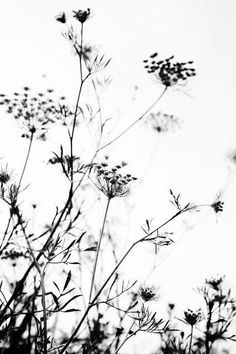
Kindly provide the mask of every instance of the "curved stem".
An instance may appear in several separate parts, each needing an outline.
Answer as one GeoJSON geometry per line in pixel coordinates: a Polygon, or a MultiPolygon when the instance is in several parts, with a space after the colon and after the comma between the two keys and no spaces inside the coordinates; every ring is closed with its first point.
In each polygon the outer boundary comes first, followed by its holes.
{"type": "Polygon", "coordinates": [[[107,147],[117,140],[127,132],[135,125],[144,118],[145,115],[155,106],[165,93],[167,89],[167,87],[166,86],[158,98],[149,106],[149,107],[142,115],[129,126],[117,136],[109,142],[98,149],[98,151],[99,151],[107,147]]]}
{"type": "Polygon", "coordinates": [[[104,230],[107,217],[109,207],[111,199],[112,198],[108,198],[106,207],[104,216],[101,230],[98,244],[97,249],[95,261],[93,269],[91,284],[90,289],[89,299],[89,303],[90,303],[92,295],[94,284],[96,271],[98,259],[100,251],[101,245],[102,237],[104,233],[104,230]]]}

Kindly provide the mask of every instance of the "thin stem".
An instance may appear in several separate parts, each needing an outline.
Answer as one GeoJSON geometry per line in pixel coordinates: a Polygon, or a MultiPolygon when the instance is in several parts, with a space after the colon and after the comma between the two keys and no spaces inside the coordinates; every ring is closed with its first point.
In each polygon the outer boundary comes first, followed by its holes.
{"type": "Polygon", "coordinates": [[[136,335],[136,334],[139,330],[139,329],[135,331],[129,335],[128,335],[130,332],[134,324],[135,324],[135,320],[134,320],[131,325],[126,336],[119,346],[114,353],[115,354],[117,354],[123,346],[132,336],[136,335]]]}
{"type": "Polygon", "coordinates": [[[79,103],[81,96],[83,85],[86,78],[84,80],[83,75],[82,61],[83,49],[83,22],[81,25],[81,30],[80,47],[80,51],[76,48],[77,50],[76,51],[79,57],[80,75],[80,85],[78,94],[76,102],[75,110],[74,115],[72,128],[71,135],[69,132],[70,144],[70,157],[71,159],[70,164],[71,172],[70,170],[71,179],[71,183],[70,194],[73,194],[73,141],[76,123],[77,116],[79,107],[79,103]]]}
{"type": "Polygon", "coordinates": [[[81,320],[72,333],[70,338],[60,352],[60,354],[62,354],[67,348],[74,338],[75,337],[88,314],[90,310],[95,304],[96,301],[110,280],[120,266],[129,254],[134,247],[139,243],[144,241],[150,236],[154,233],[156,232],[182,213],[188,210],[184,209],[181,209],[175,214],[170,218],[148,234],[143,237],[142,237],[131,245],[123,256],[113,269],[110,274],[105,281],[93,299],[89,304],[81,320]]]}
{"type": "Polygon", "coordinates": [[[64,353],[65,351],[73,340],[78,331],[86,318],[89,312],[93,305],[89,304],[86,310],[79,323],[75,329],[71,336],[67,342],[59,353],[60,354],[64,353]]]}
{"type": "Polygon", "coordinates": [[[142,115],[129,126],[117,136],[109,142],[98,149],[98,151],[99,151],[107,147],[117,140],[127,132],[135,125],[144,118],[145,115],[155,106],[165,93],[167,89],[167,87],[166,86],[158,98],[149,106],[149,107],[142,115]]]}
{"type": "MultiPolygon", "coordinates": [[[[22,277],[16,284],[15,288],[12,294],[4,308],[2,308],[1,312],[0,321],[0,325],[5,321],[5,317],[4,316],[6,312],[10,306],[13,301],[18,295],[22,290],[25,282],[30,272],[36,264],[35,265],[35,261],[33,261],[29,266],[22,277]]],[[[60,224],[66,211],[70,205],[71,201],[71,195],[69,192],[69,195],[65,204],[53,228],[44,245],[38,255],[36,259],[38,261],[42,256],[47,246],[51,240],[56,231],[60,224]]],[[[73,191],[73,195],[75,193],[78,188],[79,188],[85,177],[90,168],[90,166],[93,162],[97,154],[97,152],[95,152],[89,164],[77,185],[73,191]]]]}
{"type": "Polygon", "coordinates": [[[38,272],[41,278],[42,299],[43,317],[44,328],[43,329],[43,335],[44,339],[43,344],[43,354],[47,354],[47,321],[46,302],[46,297],[44,281],[45,271],[41,272],[40,266],[36,257],[35,256],[29,240],[27,236],[26,231],[22,217],[18,209],[17,210],[17,215],[18,221],[20,225],[24,236],[26,241],[32,258],[38,272]]]}
{"type": "Polygon", "coordinates": [[[191,354],[191,350],[193,337],[193,325],[191,325],[191,331],[190,338],[189,347],[188,354],[191,354]]]}
{"type": "Polygon", "coordinates": [[[20,178],[17,189],[17,193],[18,195],[19,191],[23,178],[28,162],[31,150],[33,139],[34,134],[32,131],[30,138],[30,140],[27,153],[25,161],[22,172],[20,178]]]}
{"type": "MultiPolygon", "coordinates": [[[[30,138],[30,140],[28,148],[26,157],[23,168],[18,185],[17,190],[17,194],[18,196],[19,191],[23,178],[28,162],[31,150],[33,139],[34,134],[32,131],[30,138]]],[[[4,235],[1,244],[0,249],[1,249],[4,242],[6,236],[8,232],[9,228],[12,218],[13,214],[10,213],[10,214],[6,228],[4,232],[4,235]]],[[[16,197],[17,199],[17,196],[16,197]]]]}
{"type": "Polygon", "coordinates": [[[104,230],[107,217],[109,207],[111,199],[108,196],[107,203],[104,216],[101,230],[98,244],[97,249],[95,261],[93,269],[91,284],[90,289],[89,299],[89,303],[90,303],[94,286],[95,277],[97,265],[99,255],[101,246],[102,237],[104,233],[104,230]]]}
{"type": "Polygon", "coordinates": [[[42,299],[43,317],[43,324],[44,322],[43,335],[44,338],[43,343],[43,354],[47,354],[47,319],[46,302],[46,297],[45,286],[44,282],[45,272],[43,271],[41,275],[41,283],[42,295],[42,299]]]}
{"type": "MultiPolygon", "coordinates": [[[[12,214],[10,212],[6,228],[4,232],[3,238],[2,239],[0,247],[0,252],[2,252],[5,247],[3,247],[4,242],[8,232],[12,218],[12,214]]],[[[8,243],[9,239],[8,240],[6,244],[8,243]]]]}

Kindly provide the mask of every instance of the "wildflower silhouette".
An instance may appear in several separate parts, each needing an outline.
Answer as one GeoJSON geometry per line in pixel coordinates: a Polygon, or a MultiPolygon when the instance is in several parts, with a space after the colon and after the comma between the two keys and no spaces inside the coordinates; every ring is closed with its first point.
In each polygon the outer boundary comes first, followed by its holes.
{"type": "Polygon", "coordinates": [[[139,290],[139,294],[143,301],[146,302],[151,301],[158,300],[159,296],[157,290],[154,286],[148,286],[142,285],[139,290]]]}
{"type": "Polygon", "coordinates": [[[148,74],[154,74],[157,80],[159,81],[167,88],[175,85],[182,81],[182,82],[196,75],[195,69],[188,66],[193,64],[193,61],[183,62],[173,62],[174,56],[172,56],[164,60],[157,60],[158,53],[154,53],[147,59],[143,60],[144,64],[144,68],[147,69],[148,74]]]}
{"type": "Polygon", "coordinates": [[[57,17],[56,15],[56,20],[61,23],[65,24],[66,22],[66,15],[64,11],[63,13],[58,15],[57,17]]]}
{"type": "Polygon", "coordinates": [[[74,15],[74,18],[79,21],[79,22],[83,24],[86,20],[87,21],[90,15],[90,10],[88,7],[87,10],[83,10],[73,11],[74,15]]]}
{"type": "MultiPolygon", "coordinates": [[[[209,353],[215,341],[222,339],[227,340],[236,338],[227,332],[236,313],[236,307],[229,291],[223,291],[223,280],[219,278],[209,280],[202,290],[206,306],[205,327],[200,338],[193,338],[193,328],[200,320],[200,312],[184,311],[185,324],[191,327],[191,334],[185,338],[182,332],[172,330],[169,317],[165,319],[151,309],[152,301],[159,300],[159,290],[153,286],[141,285],[135,293],[132,288],[138,280],[126,283],[120,270],[134,250],[145,243],[159,249],[174,242],[166,228],[185,213],[196,210],[198,206],[188,203],[183,204],[180,195],[170,190],[171,202],[176,210],[167,217],[158,214],[159,222],[145,216],[146,223],[123,251],[118,253],[119,237],[113,239],[112,218],[108,218],[110,203],[116,202],[116,198],[128,197],[134,181],[138,179],[125,170],[126,162],[110,166],[107,161],[101,162],[100,152],[126,133],[137,123],[147,118],[156,132],[162,133],[179,124],[175,116],[152,111],[170,87],[182,82],[195,75],[191,62],[174,62],[174,56],[164,60],[157,60],[158,54],[154,53],[145,62],[146,70],[164,85],[148,107],[121,133],[103,145],[105,120],[99,94],[102,82],[107,82],[99,73],[110,63],[94,46],[84,43],[84,24],[90,17],[90,9],[73,11],[72,26],[64,12],[56,17],[56,21],[66,25],[65,37],[69,41],[77,60],[78,89],[73,110],[67,103],[64,96],[56,98],[52,89],[35,94],[27,85],[22,91],[7,95],[0,93],[0,103],[9,115],[23,126],[23,137],[29,139],[26,155],[19,179],[16,183],[8,166],[0,166],[0,192],[1,206],[6,209],[1,212],[2,228],[0,242],[0,253],[2,276],[0,287],[0,351],[5,353],[46,354],[53,353],[118,354],[128,340],[141,332],[153,334],[169,342],[160,346],[163,354],[209,353]],[[50,165],[59,164],[66,178],[60,201],[55,200],[55,211],[40,213],[40,203],[28,199],[34,189],[28,184],[30,191],[25,202],[17,197],[24,196],[23,179],[30,157],[33,138],[46,140],[47,134],[54,124],[61,124],[67,140],[61,141],[57,151],[48,161],[50,165]],[[87,153],[91,146],[87,139],[80,139],[84,129],[96,143],[90,157],[86,160],[87,153]],[[75,315],[68,322],[68,331],[63,327],[67,312],[75,315]],[[9,262],[14,269],[11,275],[4,263],[9,262]],[[100,209],[104,210],[100,224],[100,209]],[[88,96],[90,101],[83,102],[88,96]],[[19,259],[19,267],[15,268],[19,259]]],[[[223,210],[222,198],[218,198],[211,204],[206,204],[217,213],[223,210]]],[[[53,196],[41,187],[46,202],[53,196]]],[[[175,309],[173,304],[169,306],[169,314],[175,309]]]]}
{"type": "Polygon", "coordinates": [[[138,179],[130,174],[126,174],[122,175],[119,170],[127,164],[123,162],[119,165],[117,165],[112,168],[108,168],[108,163],[102,163],[97,166],[97,186],[100,191],[104,193],[107,197],[111,199],[115,197],[126,197],[129,193],[129,187],[131,182],[138,179]]]}
{"type": "Polygon", "coordinates": [[[72,112],[65,106],[64,101],[64,97],[60,98],[60,100],[55,100],[51,97],[47,96],[52,94],[53,90],[49,89],[45,93],[41,93],[33,94],[29,87],[24,87],[23,92],[16,92],[12,95],[6,96],[2,94],[0,101],[0,105],[6,106],[6,112],[14,117],[23,126],[24,132],[21,137],[30,139],[32,135],[42,140],[46,140],[46,134],[48,130],[49,126],[57,121],[64,121],[67,117],[72,115],[72,112]]]}

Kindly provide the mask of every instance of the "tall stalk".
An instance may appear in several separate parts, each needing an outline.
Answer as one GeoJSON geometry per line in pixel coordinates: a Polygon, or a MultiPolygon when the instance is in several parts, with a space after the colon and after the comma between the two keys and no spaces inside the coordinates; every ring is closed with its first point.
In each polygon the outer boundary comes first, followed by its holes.
{"type": "MultiPolygon", "coordinates": [[[[112,277],[120,266],[130,253],[135,246],[140,243],[145,241],[152,235],[162,228],[170,222],[181,214],[187,211],[189,209],[184,208],[180,210],[175,214],[152,231],[143,237],[142,237],[135,242],[131,245],[123,256],[113,269],[97,293],[94,297],[89,303],[80,321],[74,330],[69,339],[64,346],[59,352],[59,354],[61,354],[65,352],[68,347],[71,343],[78,332],[87,316],[90,311],[91,308],[95,305],[98,298],[112,277]]],[[[108,206],[107,209],[108,211],[108,206]]]]}
{"type": "Polygon", "coordinates": [[[97,247],[96,255],[93,270],[91,283],[90,290],[89,299],[89,303],[90,303],[94,286],[95,277],[97,266],[98,259],[100,251],[102,238],[104,233],[105,225],[107,217],[109,207],[111,199],[111,198],[108,197],[106,207],[104,216],[101,230],[99,240],[97,247]]]}
{"type": "Polygon", "coordinates": [[[22,172],[20,178],[17,189],[17,193],[18,195],[19,191],[24,175],[29,159],[30,154],[32,146],[33,138],[34,136],[34,132],[31,132],[31,134],[28,148],[26,157],[22,172]]]}
{"type": "Polygon", "coordinates": [[[188,354],[191,354],[191,350],[193,337],[193,327],[195,326],[191,325],[191,331],[190,336],[189,347],[188,354]]]}

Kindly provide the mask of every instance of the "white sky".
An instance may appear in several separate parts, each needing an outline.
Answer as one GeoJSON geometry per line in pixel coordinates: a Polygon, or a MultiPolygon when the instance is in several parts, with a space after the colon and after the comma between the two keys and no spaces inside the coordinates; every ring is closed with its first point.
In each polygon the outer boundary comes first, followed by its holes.
{"type": "MultiPolygon", "coordinates": [[[[142,61],[157,50],[162,59],[174,54],[177,60],[193,60],[198,75],[185,87],[168,92],[157,107],[165,112],[176,114],[183,122],[180,130],[161,137],[150,133],[142,126],[136,127],[114,145],[110,151],[119,160],[124,159],[129,162],[131,172],[140,177],[142,182],[134,190],[129,204],[138,204],[124,221],[124,230],[129,232],[128,239],[124,241],[124,245],[132,241],[140,231],[140,224],[147,218],[154,218],[154,226],[166,218],[172,211],[168,203],[168,188],[181,193],[184,200],[202,204],[211,203],[219,189],[224,189],[225,210],[216,223],[216,216],[206,209],[188,222],[195,227],[184,233],[180,232],[176,234],[177,243],[171,248],[163,251],[156,263],[164,261],[148,279],[162,286],[161,291],[169,300],[183,302],[190,301],[191,288],[201,285],[205,277],[219,273],[228,275],[229,284],[235,286],[236,267],[235,252],[235,235],[236,185],[234,167],[227,159],[227,152],[236,148],[235,129],[236,97],[236,44],[235,40],[236,26],[236,4],[234,0],[177,0],[120,1],[102,0],[98,1],[32,0],[1,0],[0,39],[1,46],[0,69],[0,92],[12,92],[26,85],[38,89],[53,87],[60,93],[75,96],[78,85],[78,77],[76,63],[66,42],[60,34],[62,27],[54,18],[61,11],[68,13],[72,10],[91,8],[93,15],[86,25],[85,37],[90,43],[100,45],[103,52],[112,59],[109,72],[114,80],[104,97],[105,115],[119,118],[116,132],[134,119],[150,104],[161,91],[161,87],[153,83],[143,68],[142,61]],[[135,85],[139,89],[134,92],[135,85]]],[[[13,124],[1,125],[0,155],[20,164],[25,145],[19,145],[13,124]]],[[[135,257],[130,260],[125,273],[135,278],[139,272],[141,280],[145,280],[153,264],[151,248],[146,248],[146,256],[138,249],[135,257]]],[[[176,226],[170,227],[170,231],[174,231],[176,226]]],[[[113,211],[117,213],[119,209],[114,207],[113,211]]]]}

